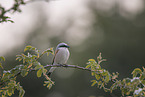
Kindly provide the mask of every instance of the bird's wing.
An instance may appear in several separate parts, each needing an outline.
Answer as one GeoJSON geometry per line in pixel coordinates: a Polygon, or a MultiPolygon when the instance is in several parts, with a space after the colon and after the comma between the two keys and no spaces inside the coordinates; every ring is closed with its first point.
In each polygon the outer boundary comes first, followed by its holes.
{"type": "Polygon", "coordinates": [[[58,48],[55,52],[53,59],[52,64],[53,65],[55,58],[56,54],[57,54],[59,50],[58,48]]]}

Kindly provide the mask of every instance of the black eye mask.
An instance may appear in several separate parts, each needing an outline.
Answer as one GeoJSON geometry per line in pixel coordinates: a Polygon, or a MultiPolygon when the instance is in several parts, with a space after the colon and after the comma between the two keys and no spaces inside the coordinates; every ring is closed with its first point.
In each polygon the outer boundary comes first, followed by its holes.
{"type": "Polygon", "coordinates": [[[69,48],[69,46],[67,45],[62,45],[58,47],[64,47],[69,48]]]}

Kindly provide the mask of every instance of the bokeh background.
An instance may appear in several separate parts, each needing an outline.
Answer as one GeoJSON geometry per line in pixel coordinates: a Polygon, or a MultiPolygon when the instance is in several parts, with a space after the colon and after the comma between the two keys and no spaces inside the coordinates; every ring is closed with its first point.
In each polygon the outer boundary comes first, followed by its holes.
{"type": "MultiPolygon", "coordinates": [[[[50,47],[54,47],[55,48],[57,44],[61,42],[65,42],[71,46],[70,51],[71,55],[68,64],[75,64],[81,66],[85,66],[88,59],[92,58],[96,59],[99,53],[101,52],[103,57],[108,60],[102,63],[102,67],[106,69],[110,72],[119,72],[119,79],[126,77],[131,77],[131,73],[133,69],[138,67],[141,68],[145,65],[145,0],[54,0],[46,2],[47,1],[34,1],[22,6],[21,5],[22,13],[10,13],[7,15],[11,16],[15,23],[4,23],[0,24],[0,56],[4,56],[6,58],[6,62],[4,62],[4,68],[8,70],[19,64],[19,62],[15,60],[17,54],[23,53],[23,50],[26,45],[31,45],[41,50],[42,51],[50,47]]],[[[65,68],[59,68],[52,74],[52,80],[55,80],[55,84],[50,91],[45,87],[43,85],[44,78],[37,78],[35,72],[30,74],[26,78],[18,77],[18,79],[26,92],[24,97],[120,97],[120,92],[121,91],[117,90],[110,94],[103,91],[103,90],[96,87],[91,87],[91,81],[90,72],[80,70],[65,68]]],[[[13,0],[0,0],[0,4],[6,8],[10,8],[13,4],[13,0]]],[[[49,56],[51,57],[43,56],[40,61],[43,65],[50,64],[53,56],[49,56]]],[[[11,97],[18,97],[17,93],[11,97]]]]}

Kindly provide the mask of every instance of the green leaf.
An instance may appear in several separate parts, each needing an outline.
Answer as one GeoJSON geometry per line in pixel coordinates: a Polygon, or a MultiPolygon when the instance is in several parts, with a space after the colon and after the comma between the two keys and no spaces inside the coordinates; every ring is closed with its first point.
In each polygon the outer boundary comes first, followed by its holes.
{"type": "Polygon", "coordinates": [[[4,69],[3,68],[2,63],[0,63],[0,68],[4,69]]]}
{"type": "Polygon", "coordinates": [[[47,86],[47,88],[50,89],[54,83],[51,81],[44,81],[44,86],[48,85],[47,86]]]}
{"type": "Polygon", "coordinates": [[[47,88],[51,89],[52,85],[50,82],[47,86],[47,88]]]}
{"type": "Polygon", "coordinates": [[[21,76],[25,77],[28,73],[29,72],[25,69],[21,71],[21,76]]]}
{"type": "Polygon", "coordinates": [[[108,83],[110,80],[110,75],[108,75],[110,74],[106,75],[104,82],[108,83]]]}
{"type": "Polygon", "coordinates": [[[102,76],[106,76],[109,75],[109,72],[103,69],[102,68],[103,73],[102,74],[101,72],[102,76]]]}
{"type": "Polygon", "coordinates": [[[41,77],[42,73],[42,69],[39,69],[37,72],[37,77],[41,77]]]}
{"type": "Polygon", "coordinates": [[[91,86],[93,86],[98,82],[95,80],[90,81],[94,83],[91,84],[91,86]]]}
{"type": "Polygon", "coordinates": [[[48,69],[43,69],[43,74],[46,74],[47,70],[48,69]]]}
{"type": "Polygon", "coordinates": [[[49,52],[47,52],[47,56],[49,56],[49,52]]]}
{"type": "Polygon", "coordinates": [[[118,85],[118,83],[116,82],[113,84],[112,85],[110,88],[110,89],[111,94],[113,90],[117,89],[118,85]]]}
{"type": "Polygon", "coordinates": [[[106,92],[110,91],[110,89],[103,87],[104,91],[106,92]]]}
{"type": "Polygon", "coordinates": [[[136,78],[137,74],[141,74],[142,72],[143,71],[139,68],[135,68],[137,69],[134,69],[132,73],[134,78],[135,76],[136,78]]]}
{"type": "Polygon", "coordinates": [[[50,53],[54,55],[54,51],[53,48],[49,48],[42,53],[43,54],[47,53],[47,57],[49,54],[50,53]]]}
{"type": "Polygon", "coordinates": [[[9,90],[7,90],[8,97],[9,96],[13,95],[11,94],[13,93],[9,90]]]}
{"type": "Polygon", "coordinates": [[[0,56],[0,61],[5,61],[5,58],[2,56],[0,56]]]}
{"type": "Polygon", "coordinates": [[[131,79],[130,78],[126,78],[122,80],[126,83],[130,83],[131,81],[131,79]]]}
{"type": "Polygon", "coordinates": [[[2,95],[2,97],[7,97],[4,95],[2,95]]]}
{"type": "Polygon", "coordinates": [[[28,73],[27,68],[29,68],[25,65],[24,67],[23,65],[21,72],[21,76],[25,77],[28,73]]]}
{"type": "Polygon", "coordinates": [[[92,71],[91,74],[93,77],[95,74],[95,72],[92,71]]]}
{"type": "Polygon", "coordinates": [[[141,75],[140,78],[142,81],[145,77],[145,70],[144,69],[141,75]]]}
{"type": "Polygon", "coordinates": [[[25,93],[25,92],[22,87],[19,92],[19,97],[23,97],[25,93]]]}
{"type": "Polygon", "coordinates": [[[100,81],[99,80],[98,85],[101,85],[102,83],[102,81],[100,81]]]}
{"type": "Polygon", "coordinates": [[[31,49],[33,47],[29,45],[25,47],[24,52],[31,49]]]}
{"type": "Polygon", "coordinates": [[[42,68],[43,66],[38,64],[35,68],[35,70],[42,68]]]}
{"type": "Polygon", "coordinates": [[[51,52],[49,53],[54,54],[54,52],[53,48],[49,48],[48,52],[51,52]]]}
{"type": "Polygon", "coordinates": [[[22,55],[16,55],[16,60],[22,61],[21,60],[23,59],[22,55]]]}
{"type": "Polygon", "coordinates": [[[93,59],[90,59],[87,61],[92,62],[97,62],[93,59]]]}
{"type": "Polygon", "coordinates": [[[85,68],[89,68],[91,65],[92,64],[88,64],[85,68]]]}
{"type": "Polygon", "coordinates": [[[145,87],[145,80],[144,80],[140,82],[142,83],[141,84],[145,87]]]}
{"type": "Polygon", "coordinates": [[[100,75],[96,74],[95,73],[95,77],[98,81],[100,79],[100,75]]]}
{"type": "Polygon", "coordinates": [[[39,52],[38,54],[39,50],[36,50],[38,49],[29,45],[25,47],[24,52],[28,50],[30,50],[34,51],[37,55],[39,58],[39,52]]]}

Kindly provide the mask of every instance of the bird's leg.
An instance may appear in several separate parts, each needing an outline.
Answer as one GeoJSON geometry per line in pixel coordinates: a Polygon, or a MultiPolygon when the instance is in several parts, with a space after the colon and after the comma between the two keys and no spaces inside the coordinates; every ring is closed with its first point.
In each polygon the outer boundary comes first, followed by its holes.
{"type": "Polygon", "coordinates": [[[67,64],[63,64],[64,67],[68,67],[68,65],[67,64]]]}
{"type": "Polygon", "coordinates": [[[61,66],[59,67],[68,67],[68,65],[66,64],[61,64],[57,63],[61,66]]]}
{"type": "Polygon", "coordinates": [[[61,66],[59,67],[63,67],[63,64],[57,63],[61,66]]]}

